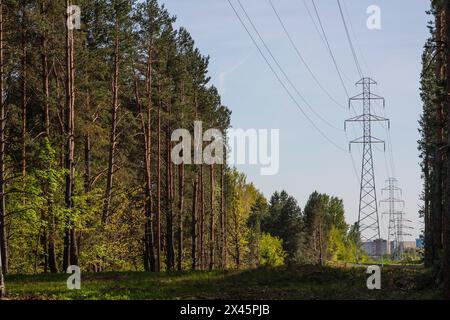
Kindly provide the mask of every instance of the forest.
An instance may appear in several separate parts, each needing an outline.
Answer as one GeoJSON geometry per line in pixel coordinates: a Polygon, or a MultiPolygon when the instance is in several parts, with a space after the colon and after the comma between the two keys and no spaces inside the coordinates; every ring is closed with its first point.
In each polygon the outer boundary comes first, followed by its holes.
{"type": "MultiPolygon", "coordinates": [[[[226,164],[174,163],[172,152],[180,137],[174,140],[173,131],[182,127],[194,135],[195,121],[201,121],[204,130],[217,128],[225,137],[232,124],[230,108],[222,104],[218,89],[212,85],[208,73],[210,57],[200,52],[188,30],[182,27],[176,28],[176,18],[156,0],[79,0],[76,5],[82,10],[80,28],[71,28],[72,1],[32,0],[0,0],[0,186],[0,296],[21,299],[22,281],[40,275],[47,275],[61,282],[69,266],[79,266],[95,283],[97,275],[117,272],[130,279],[162,279],[173,272],[181,278],[187,271],[199,283],[206,277],[220,277],[229,272],[246,271],[230,281],[248,281],[256,286],[261,284],[255,278],[271,280],[266,298],[286,298],[282,293],[271,288],[284,284],[289,289],[291,279],[304,281],[317,280],[319,293],[311,284],[308,294],[295,292],[289,298],[323,296],[320,284],[330,277],[338,282],[344,293],[355,290],[355,281],[364,288],[353,296],[367,298],[365,280],[352,263],[369,261],[362,249],[358,224],[347,224],[343,199],[313,190],[303,205],[286,191],[280,190],[267,197],[237,169],[226,164]],[[330,266],[349,263],[349,270],[334,269],[330,266]],[[276,281],[269,277],[275,275],[266,270],[279,270],[276,281]],[[299,275],[291,270],[303,270],[299,275]],[[311,275],[306,280],[301,275],[311,275]]],[[[450,2],[433,0],[429,27],[430,37],[424,48],[421,87],[423,113],[420,123],[419,151],[424,184],[420,214],[425,223],[424,273],[415,269],[389,270],[387,277],[415,283],[411,295],[435,297],[435,292],[420,292],[443,280],[446,297],[450,297],[450,156],[450,114],[448,110],[450,86],[450,56],[445,44],[450,35],[450,2]],[[433,278],[431,285],[427,279],[428,271],[433,278]]],[[[163,287],[156,293],[144,287],[142,296],[134,291],[128,298],[173,298],[163,287]]],[[[240,288],[236,291],[205,291],[213,298],[221,298],[225,295],[247,297],[240,288]]],[[[405,298],[404,289],[387,287],[388,297],[405,298]]],[[[222,151],[226,159],[228,148],[226,140],[222,151]]]]}
{"type": "Polygon", "coordinates": [[[90,0],[80,1],[82,23],[79,29],[70,29],[66,23],[69,1],[21,0],[0,2],[0,90],[3,94],[0,111],[0,237],[2,273],[10,274],[64,273],[69,265],[78,265],[85,272],[126,271],[147,271],[239,269],[300,263],[324,264],[328,260],[351,260],[356,253],[357,231],[345,223],[343,200],[314,191],[302,211],[296,200],[284,191],[274,193],[269,200],[241,173],[225,164],[173,164],[171,152],[176,142],[172,138],[173,129],[184,128],[193,133],[195,121],[202,121],[204,129],[215,128],[224,133],[230,126],[231,111],[222,103],[217,89],[209,83],[208,70],[209,57],[200,53],[186,28],[174,29],[175,17],[156,1],[90,0]]]}

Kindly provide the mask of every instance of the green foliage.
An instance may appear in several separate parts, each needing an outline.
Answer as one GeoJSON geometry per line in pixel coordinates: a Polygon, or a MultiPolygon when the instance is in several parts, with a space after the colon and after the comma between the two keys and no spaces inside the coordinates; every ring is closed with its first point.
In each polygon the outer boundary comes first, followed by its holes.
{"type": "Polygon", "coordinates": [[[270,234],[283,240],[283,247],[287,254],[287,258],[288,262],[294,262],[296,254],[301,246],[302,232],[303,224],[301,210],[296,201],[293,197],[288,195],[284,190],[281,193],[275,192],[270,199],[269,212],[262,221],[262,231],[270,234]]]}
{"type": "Polygon", "coordinates": [[[264,266],[275,267],[281,266],[285,264],[285,259],[287,255],[283,248],[282,244],[282,240],[276,237],[274,237],[267,233],[263,233],[259,241],[259,264],[264,266]]]}
{"type": "MultiPolygon", "coordinates": [[[[65,201],[65,162],[67,150],[66,69],[66,36],[61,20],[67,10],[63,1],[45,1],[11,2],[4,16],[5,36],[8,40],[5,73],[16,75],[4,79],[8,92],[8,118],[6,122],[7,154],[7,207],[6,220],[11,268],[11,272],[48,272],[49,238],[54,237],[58,267],[62,265],[64,229],[73,228],[78,242],[79,264],[85,270],[138,270],[142,269],[145,190],[145,128],[150,128],[152,163],[151,167],[152,189],[156,188],[157,127],[156,106],[161,105],[161,173],[169,166],[165,154],[168,123],[174,128],[187,128],[192,134],[194,120],[202,120],[205,130],[212,127],[225,131],[230,125],[231,110],[222,105],[218,90],[209,84],[208,70],[209,58],[201,53],[188,31],[174,26],[176,19],[156,0],[141,1],[129,0],[81,0],[77,3],[81,8],[81,29],[73,31],[75,86],[75,173],[73,205],[68,211],[65,201]],[[101,221],[104,200],[111,140],[115,146],[111,211],[105,224],[101,221]],[[116,57],[118,61],[118,91],[117,127],[113,139],[111,139],[114,67],[116,57]],[[44,104],[49,104],[49,135],[46,134],[44,104]],[[43,89],[44,75],[48,76],[48,96],[43,89]],[[26,161],[26,174],[22,177],[21,162],[26,161]],[[149,118],[143,119],[142,115],[148,106],[150,113],[149,118]],[[48,63],[48,70],[44,70],[44,56],[48,63]],[[25,94],[26,114],[22,108],[25,94]]],[[[182,219],[185,223],[185,257],[190,256],[190,216],[192,185],[197,167],[185,166],[185,206],[182,219]]],[[[239,201],[237,241],[245,247],[247,234],[245,219],[252,201],[244,197],[239,201]]],[[[166,212],[167,195],[163,192],[162,228],[166,228],[166,212]]],[[[204,181],[204,193],[208,196],[209,186],[204,181]]],[[[152,201],[156,204],[156,192],[152,191],[152,201]]],[[[218,196],[214,207],[219,213],[218,196]]],[[[163,190],[168,181],[162,177],[163,190]]],[[[242,187],[251,194],[251,187],[242,187]]],[[[244,248],[242,257],[249,251],[244,248]]]]}
{"type": "MultiPolygon", "coordinates": [[[[293,263],[312,262],[318,253],[311,249],[311,237],[320,229],[323,235],[324,258],[334,260],[347,259],[352,244],[347,236],[342,201],[325,195],[318,206],[308,205],[303,214],[296,200],[285,191],[274,193],[268,202],[264,195],[237,170],[225,167],[224,191],[221,184],[219,166],[213,167],[215,180],[211,182],[209,168],[204,165],[203,180],[199,181],[199,165],[184,165],[183,208],[179,208],[181,186],[178,166],[172,165],[169,158],[171,130],[185,127],[192,135],[194,120],[203,121],[203,129],[216,128],[225,133],[231,124],[231,111],[223,105],[217,88],[211,85],[208,74],[209,58],[200,52],[188,30],[175,27],[176,18],[155,0],[104,0],[100,1],[80,0],[82,27],[69,35],[73,36],[74,84],[74,178],[67,180],[68,132],[66,37],[61,19],[66,11],[65,3],[60,1],[38,1],[10,2],[4,16],[6,47],[5,73],[4,80],[8,93],[8,116],[5,122],[6,138],[6,224],[11,272],[29,273],[62,271],[65,236],[72,233],[81,268],[86,271],[142,270],[146,245],[154,239],[148,235],[156,226],[157,205],[157,186],[161,187],[159,216],[162,236],[162,257],[168,250],[167,235],[174,234],[174,247],[177,254],[178,226],[183,226],[182,268],[191,268],[193,237],[198,241],[200,220],[194,235],[191,208],[197,208],[197,220],[201,210],[203,221],[202,247],[204,261],[212,248],[216,255],[214,268],[220,267],[225,231],[228,257],[224,267],[240,269],[265,265],[276,266],[284,262],[293,263]],[[107,187],[112,180],[110,208],[107,217],[103,217],[107,187]],[[197,199],[193,199],[195,182],[198,188],[197,199]],[[204,197],[200,204],[199,189],[204,197]]],[[[162,270],[167,269],[166,262],[162,259],[162,270]]]]}
{"type": "Polygon", "coordinates": [[[251,211],[255,208],[256,201],[261,202],[263,197],[261,193],[251,184],[247,183],[245,175],[234,169],[227,172],[227,187],[228,195],[227,200],[228,220],[229,250],[231,257],[233,267],[237,268],[241,268],[245,266],[254,266],[257,259],[259,232],[256,224],[249,223],[254,217],[256,213],[251,211]]]}
{"type": "MultiPolygon", "coordinates": [[[[56,157],[56,153],[47,139],[43,139],[38,146],[39,150],[36,159],[36,167],[24,177],[15,180],[7,187],[11,195],[8,202],[8,211],[11,215],[10,217],[11,229],[15,230],[10,239],[11,257],[11,268],[12,272],[35,272],[42,268],[38,258],[47,256],[46,248],[41,247],[41,243],[51,227],[51,222],[53,219],[57,221],[61,221],[66,213],[63,195],[60,191],[64,189],[64,182],[65,170],[60,168],[56,157]]],[[[54,231],[61,234],[62,228],[54,231]]]]}

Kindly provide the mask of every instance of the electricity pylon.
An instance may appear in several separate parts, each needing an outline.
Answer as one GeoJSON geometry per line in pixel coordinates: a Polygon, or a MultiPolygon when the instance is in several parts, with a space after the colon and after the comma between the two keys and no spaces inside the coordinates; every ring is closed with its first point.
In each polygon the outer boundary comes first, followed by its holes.
{"type": "MultiPolygon", "coordinates": [[[[374,169],[372,150],[372,144],[379,143],[385,144],[385,142],[372,136],[371,127],[371,122],[388,122],[388,126],[390,125],[389,120],[371,113],[371,104],[372,100],[383,100],[383,109],[385,106],[385,102],[384,98],[375,94],[371,93],[371,85],[377,84],[373,79],[365,77],[355,84],[362,86],[364,92],[349,99],[349,107],[351,107],[353,101],[362,102],[363,114],[356,116],[345,121],[345,130],[347,126],[347,122],[362,122],[363,132],[363,136],[351,141],[349,147],[351,152],[351,144],[362,144],[363,146],[360,192],[359,210],[358,217],[358,228],[362,242],[371,242],[377,240],[381,240],[378,212],[378,206],[376,192],[374,169]]],[[[380,255],[382,255],[382,249],[380,255]]]]}
{"type": "Polygon", "coordinates": [[[385,191],[388,193],[387,198],[380,201],[380,206],[382,202],[388,204],[388,211],[384,211],[383,215],[389,215],[388,242],[389,249],[391,241],[393,242],[393,252],[391,252],[393,258],[399,260],[402,258],[403,248],[403,238],[404,234],[403,230],[405,227],[403,224],[403,218],[404,212],[397,209],[397,205],[400,204],[403,210],[404,205],[404,201],[400,199],[402,194],[402,190],[397,186],[397,180],[394,178],[389,178],[385,181],[388,183],[388,186],[382,189],[382,195],[385,191]]]}

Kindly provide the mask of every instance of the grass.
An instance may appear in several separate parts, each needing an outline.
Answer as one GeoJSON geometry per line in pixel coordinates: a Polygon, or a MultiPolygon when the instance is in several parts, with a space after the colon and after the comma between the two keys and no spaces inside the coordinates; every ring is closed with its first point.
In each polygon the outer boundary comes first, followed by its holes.
{"type": "Polygon", "coordinates": [[[82,273],[82,290],[68,290],[66,286],[67,274],[15,275],[9,275],[5,278],[8,292],[8,299],[56,299],[60,300],[71,299],[83,300],[128,299],[134,300],[149,299],[312,299],[439,299],[440,295],[431,276],[424,269],[387,266],[382,269],[382,290],[368,290],[366,286],[367,275],[363,267],[340,268],[334,267],[301,266],[293,268],[261,269],[238,271],[206,271],[170,272],[157,274],[137,272],[82,273]]]}

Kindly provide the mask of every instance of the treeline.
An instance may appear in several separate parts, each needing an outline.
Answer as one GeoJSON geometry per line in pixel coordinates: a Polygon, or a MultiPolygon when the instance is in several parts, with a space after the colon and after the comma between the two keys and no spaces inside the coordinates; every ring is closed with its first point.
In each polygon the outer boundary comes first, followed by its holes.
{"type": "Polygon", "coordinates": [[[346,224],[344,207],[341,199],[316,192],[311,194],[302,211],[295,199],[284,191],[280,193],[275,192],[267,205],[264,199],[258,198],[252,208],[249,223],[252,229],[257,229],[256,236],[267,234],[282,240],[282,246],[286,254],[285,264],[308,264],[323,265],[327,262],[338,261],[354,261],[357,253],[362,261],[367,257],[360,248],[359,235],[356,225],[350,226],[346,224]]]}
{"type": "Polygon", "coordinates": [[[224,133],[230,126],[230,110],[222,104],[217,89],[209,83],[207,72],[209,59],[200,53],[187,30],[174,28],[175,18],[154,0],[142,1],[120,0],[81,0],[76,3],[81,9],[81,29],[72,29],[66,21],[70,1],[30,0],[0,1],[0,193],[0,253],[3,273],[64,272],[69,265],[78,265],[85,271],[138,270],[152,271],[245,268],[263,265],[275,266],[287,263],[324,263],[328,260],[352,260],[356,250],[357,237],[354,226],[350,231],[344,220],[344,208],[341,200],[317,193],[312,194],[302,213],[295,199],[284,192],[274,194],[269,201],[240,173],[226,165],[192,164],[173,164],[171,151],[177,142],[171,139],[173,129],[184,128],[194,135],[194,121],[202,121],[203,129],[215,128],[224,133]]]}
{"type": "Polygon", "coordinates": [[[0,1],[1,80],[0,173],[0,241],[3,272],[62,272],[70,265],[79,265],[86,270],[144,269],[151,271],[188,268],[203,269],[223,266],[227,263],[216,258],[220,252],[226,252],[226,191],[228,169],[223,165],[175,165],[171,160],[172,130],[184,127],[193,133],[194,120],[203,121],[203,129],[215,128],[224,132],[230,126],[230,111],[222,105],[217,89],[208,84],[208,58],[200,53],[186,29],[174,29],[175,18],[155,1],[87,0],[76,2],[81,10],[81,27],[76,29],[76,9],[70,1],[32,0],[0,1]]]}
{"type": "Polygon", "coordinates": [[[433,0],[430,14],[434,19],[428,24],[431,35],[424,47],[423,59],[423,67],[421,77],[421,95],[423,102],[423,112],[420,122],[421,139],[419,141],[419,148],[421,159],[422,176],[424,181],[422,198],[423,206],[420,212],[425,222],[424,234],[425,248],[424,262],[426,267],[434,267],[439,273],[439,284],[443,279],[446,296],[450,298],[450,163],[450,127],[450,52],[447,47],[450,42],[450,2],[446,0],[433,0]]]}

